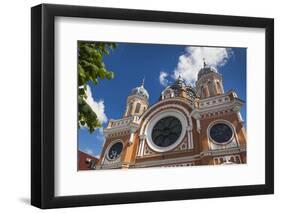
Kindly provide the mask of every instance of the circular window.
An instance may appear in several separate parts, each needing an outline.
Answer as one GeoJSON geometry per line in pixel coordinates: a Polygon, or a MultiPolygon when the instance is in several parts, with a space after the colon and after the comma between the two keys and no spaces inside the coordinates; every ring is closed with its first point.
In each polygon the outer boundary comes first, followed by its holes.
{"type": "Polygon", "coordinates": [[[159,147],[168,147],[176,142],[180,136],[182,131],[182,126],[180,120],[177,118],[172,116],[168,116],[161,119],[157,122],[153,128],[151,136],[153,143],[159,147]]]}
{"type": "Polygon", "coordinates": [[[123,144],[120,142],[116,142],[118,143],[113,144],[110,148],[108,152],[108,157],[110,160],[114,160],[118,158],[119,158],[119,157],[121,153],[123,148],[123,144]]]}
{"type": "Polygon", "coordinates": [[[210,129],[210,133],[209,131],[210,137],[214,142],[221,144],[227,143],[231,140],[233,136],[233,132],[232,128],[228,125],[224,123],[215,123],[210,129]]]}

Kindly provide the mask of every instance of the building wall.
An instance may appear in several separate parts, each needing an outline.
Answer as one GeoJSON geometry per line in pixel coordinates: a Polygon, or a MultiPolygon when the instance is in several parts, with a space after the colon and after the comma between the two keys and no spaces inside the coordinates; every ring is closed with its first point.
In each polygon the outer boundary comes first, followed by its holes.
{"type": "Polygon", "coordinates": [[[81,151],[78,151],[78,170],[87,170],[91,169],[91,165],[94,165],[98,160],[98,159],[92,156],[81,151]]]}
{"type": "Polygon", "coordinates": [[[227,160],[231,160],[238,155],[241,163],[246,163],[246,153],[245,149],[239,151],[239,153],[228,153],[227,150],[232,148],[235,144],[226,145],[226,150],[220,150],[220,154],[201,154],[204,153],[210,153],[210,151],[219,151],[215,148],[210,147],[211,143],[208,136],[208,128],[211,123],[218,120],[229,121],[235,130],[235,142],[242,148],[246,146],[246,134],[243,125],[239,120],[237,112],[230,110],[224,110],[213,113],[205,114],[200,119],[200,131],[198,128],[196,119],[189,115],[186,115],[186,110],[189,114],[194,110],[188,102],[184,102],[182,98],[176,98],[159,102],[154,106],[148,109],[148,110],[140,119],[139,129],[134,134],[133,143],[129,143],[130,135],[130,130],[124,131],[126,134],[122,135],[117,132],[115,137],[111,137],[106,140],[99,164],[101,165],[105,162],[102,161],[105,157],[107,149],[113,142],[119,139],[123,141],[124,148],[120,157],[120,161],[116,162],[115,168],[142,167],[157,166],[158,161],[159,162],[158,166],[174,166],[186,163],[190,163],[193,165],[209,165],[221,162],[219,156],[226,156],[221,163],[227,160]],[[187,133],[181,142],[173,149],[166,152],[158,152],[150,148],[146,138],[144,142],[144,151],[143,156],[138,156],[140,145],[140,136],[144,134],[146,128],[150,120],[165,110],[176,110],[184,114],[186,119],[192,127],[193,148],[189,150],[187,144],[188,142],[187,133]],[[185,158],[188,160],[184,160],[179,163],[174,163],[173,159],[180,159],[185,158]],[[186,142],[186,146],[182,144],[186,142]]]}

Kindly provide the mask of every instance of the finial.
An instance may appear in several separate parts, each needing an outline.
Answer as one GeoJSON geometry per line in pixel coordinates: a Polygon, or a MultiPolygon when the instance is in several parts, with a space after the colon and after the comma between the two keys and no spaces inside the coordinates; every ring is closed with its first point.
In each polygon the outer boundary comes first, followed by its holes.
{"type": "Polygon", "coordinates": [[[144,76],[142,82],[141,86],[144,86],[145,78],[144,76]]]}
{"type": "Polygon", "coordinates": [[[182,80],[181,74],[179,72],[178,80],[182,80]]]}
{"type": "Polygon", "coordinates": [[[204,57],[203,59],[203,66],[205,69],[206,65],[206,61],[204,57]]]}

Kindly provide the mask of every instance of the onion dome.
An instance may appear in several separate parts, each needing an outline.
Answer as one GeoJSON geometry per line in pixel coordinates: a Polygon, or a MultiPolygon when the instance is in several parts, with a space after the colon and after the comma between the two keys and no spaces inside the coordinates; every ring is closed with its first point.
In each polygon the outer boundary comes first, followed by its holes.
{"type": "Polygon", "coordinates": [[[131,94],[129,95],[137,95],[143,97],[148,100],[149,99],[149,95],[147,91],[144,87],[144,79],[141,85],[141,86],[134,88],[131,90],[131,94]]]}
{"type": "Polygon", "coordinates": [[[203,68],[201,68],[198,74],[197,79],[200,79],[203,75],[211,73],[218,73],[217,69],[214,67],[210,66],[206,64],[205,59],[203,65],[204,65],[203,68]]]}

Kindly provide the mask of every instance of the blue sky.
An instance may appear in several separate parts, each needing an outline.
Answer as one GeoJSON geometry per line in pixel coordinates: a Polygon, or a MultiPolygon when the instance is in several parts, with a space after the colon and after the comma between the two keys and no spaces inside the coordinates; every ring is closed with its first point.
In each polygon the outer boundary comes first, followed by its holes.
{"type": "MultiPolygon", "coordinates": [[[[126,104],[126,98],[130,93],[131,89],[141,84],[143,78],[145,77],[145,86],[150,96],[149,101],[151,105],[157,102],[161,92],[167,83],[173,82],[175,77],[180,73],[187,82],[193,84],[196,79],[197,73],[203,65],[203,57],[209,65],[216,66],[218,70],[223,76],[223,82],[225,91],[232,89],[236,91],[238,97],[245,101],[245,103],[241,110],[241,113],[246,125],[246,48],[215,48],[195,47],[183,45],[140,44],[126,43],[118,43],[117,48],[112,51],[110,55],[103,58],[107,69],[115,72],[115,78],[112,80],[101,80],[98,85],[89,84],[89,88],[93,99],[92,102],[94,107],[99,111],[98,115],[103,123],[103,127],[106,127],[109,119],[116,119],[121,118],[124,112],[126,104]],[[160,83],[160,72],[164,78],[160,83]]],[[[79,149],[94,156],[98,156],[100,154],[104,140],[101,129],[96,131],[92,134],[88,133],[87,129],[83,128],[78,130],[78,139],[79,149]]]]}

